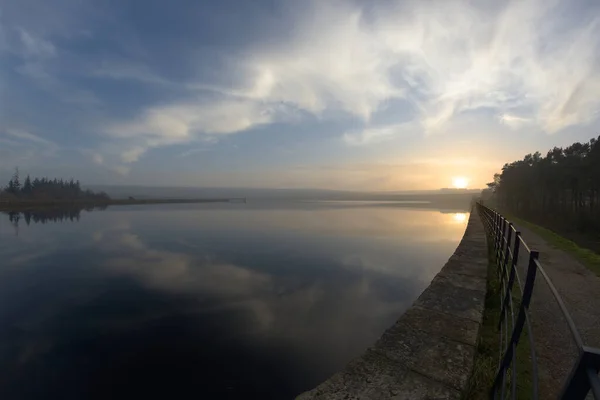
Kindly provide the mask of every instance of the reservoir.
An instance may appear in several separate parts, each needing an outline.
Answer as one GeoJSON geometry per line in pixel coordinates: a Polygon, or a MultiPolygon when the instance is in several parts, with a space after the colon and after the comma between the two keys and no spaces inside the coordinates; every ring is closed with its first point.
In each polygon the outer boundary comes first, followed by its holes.
{"type": "Polygon", "coordinates": [[[261,203],[122,206],[90,211],[78,210],[0,214],[0,399],[144,398],[162,396],[169,398],[290,398],[320,383],[366,349],[413,303],[453,252],[462,237],[468,218],[467,210],[440,210],[418,204],[395,204],[391,202],[326,202],[278,201],[261,203]]]}

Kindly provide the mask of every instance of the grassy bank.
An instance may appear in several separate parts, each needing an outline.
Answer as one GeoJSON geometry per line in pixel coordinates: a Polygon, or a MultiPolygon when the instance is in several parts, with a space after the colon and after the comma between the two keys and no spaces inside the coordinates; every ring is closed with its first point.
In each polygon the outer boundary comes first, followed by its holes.
{"type": "MultiPolygon", "coordinates": [[[[498,370],[499,360],[499,333],[498,326],[501,311],[500,296],[501,289],[493,253],[490,246],[489,251],[489,259],[487,275],[487,288],[482,326],[480,328],[474,367],[467,389],[463,395],[463,399],[489,399],[489,394],[498,370]]],[[[529,339],[524,329],[516,354],[516,361],[518,377],[517,382],[517,398],[531,398],[532,386],[529,339]]],[[[514,309],[517,310],[520,304],[518,296],[513,296],[514,309]]],[[[509,371],[507,376],[511,376],[509,371]]]]}
{"type": "Polygon", "coordinates": [[[574,242],[562,236],[551,230],[511,215],[506,215],[507,218],[512,221],[529,229],[537,234],[553,247],[564,251],[571,255],[597,275],[600,276],[600,254],[597,253],[589,249],[581,247],[574,242]]]}
{"type": "Polygon", "coordinates": [[[466,391],[462,399],[489,399],[489,391],[493,383],[498,366],[499,355],[498,351],[499,347],[499,334],[497,328],[500,315],[499,288],[499,284],[494,263],[490,260],[487,273],[488,278],[484,312],[482,325],[480,328],[477,350],[473,372],[466,391]]]}

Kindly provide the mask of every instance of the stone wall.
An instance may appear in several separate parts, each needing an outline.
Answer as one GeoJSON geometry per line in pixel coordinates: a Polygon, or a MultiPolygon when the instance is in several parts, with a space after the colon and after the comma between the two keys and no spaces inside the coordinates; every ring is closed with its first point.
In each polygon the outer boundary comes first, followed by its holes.
{"type": "Polygon", "coordinates": [[[475,208],[471,212],[464,236],[454,253],[413,305],[374,345],[340,371],[315,388],[298,396],[300,400],[319,399],[459,399],[464,390],[473,368],[476,346],[484,305],[488,262],[486,236],[480,219],[475,208]]]}

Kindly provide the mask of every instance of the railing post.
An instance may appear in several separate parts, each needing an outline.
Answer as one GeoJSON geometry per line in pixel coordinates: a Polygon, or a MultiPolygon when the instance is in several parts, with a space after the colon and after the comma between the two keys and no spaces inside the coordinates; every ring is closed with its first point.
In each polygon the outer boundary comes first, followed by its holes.
{"type": "MultiPolygon", "coordinates": [[[[598,372],[600,368],[600,351],[598,350],[584,346],[581,350],[577,361],[558,399],[568,399],[581,400],[585,399],[590,389],[596,392],[600,389],[597,385],[600,385],[598,376],[598,372]]],[[[600,393],[594,393],[595,398],[599,398],[600,393]]]]}

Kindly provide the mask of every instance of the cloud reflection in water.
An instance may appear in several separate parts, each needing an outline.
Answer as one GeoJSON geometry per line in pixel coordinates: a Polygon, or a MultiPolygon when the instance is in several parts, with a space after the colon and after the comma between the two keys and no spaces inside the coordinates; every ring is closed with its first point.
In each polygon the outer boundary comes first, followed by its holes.
{"type": "MultiPolygon", "coordinates": [[[[321,381],[367,347],[410,305],[443,264],[461,238],[464,226],[455,223],[457,214],[378,207],[354,209],[310,206],[303,209],[269,210],[190,208],[124,209],[83,215],[76,229],[69,225],[33,225],[21,230],[19,237],[7,236],[15,251],[30,252],[35,242],[45,257],[20,258],[19,268],[0,268],[0,324],[10,329],[2,331],[4,368],[10,364],[15,372],[0,387],[0,394],[22,389],[25,377],[54,368],[56,383],[78,378],[71,391],[80,397],[92,389],[110,398],[110,386],[120,393],[153,394],[179,387],[184,393],[197,390],[217,396],[252,394],[267,397],[289,397],[321,381]]],[[[37,386],[52,393],[52,382],[41,380],[37,386]]]]}

